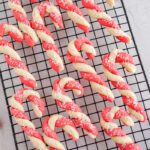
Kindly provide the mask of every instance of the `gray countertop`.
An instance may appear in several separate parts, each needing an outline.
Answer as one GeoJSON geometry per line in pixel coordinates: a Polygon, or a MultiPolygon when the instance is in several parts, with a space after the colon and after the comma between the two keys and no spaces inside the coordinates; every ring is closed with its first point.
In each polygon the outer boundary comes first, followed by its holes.
{"type": "MultiPolygon", "coordinates": [[[[127,12],[131,26],[138,48],[145,71],[150,84],[150,37],[149,39],[150,31],[150,1],[148,0],[124,0],[127,11],[127,12]]],[[[0,149],[3,150],[15,150],[13,139],[11,131],[10,120],[9,122],[8,112],[6,106],[5,100],[3,96],[3,90],[4,89],[0,88],[1,98],[0,121],[1,120],[2,120],[0,130],[0,149]]],[[[1,88],[1,84],[0,82],[0,86],[1,88]]]]}
{"type": "Polygon", "coordinates": [[[150,84],[150,63],[149,58],[150,54],[149,45],[150,41],[149,43],[150,27],[149,29],[150,21],[150,10],[149,12],[150,5],[150,1],[148,0],[128,0],[124,0],[124,2],[125,2],[128,15],[131,26],[138,48],[141,58],[145,71],[146,74],[149,82],[150,84]]]}

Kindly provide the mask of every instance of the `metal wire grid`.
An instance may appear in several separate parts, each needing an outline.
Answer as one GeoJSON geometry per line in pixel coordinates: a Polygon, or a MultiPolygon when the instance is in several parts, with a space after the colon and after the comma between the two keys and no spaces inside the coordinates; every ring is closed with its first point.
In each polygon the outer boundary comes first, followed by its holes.
{"type": "MultiPolygon", "coordinates": [[[[7,39],[12,42],[15,49],[19,54],[28,67],[30,72],[36,77],[38,83],[38,87],[36,90],[40,93],[46,104],[44,117],[38,120],[33,113],[33,110],[30,103],[26,102],[24,104],[25,109],[31,120],[35,125],[40,132],[41,130],[41,124],[43,119],[46,116],[54,114],[59,113],[66,115],[64,111],[58,108],[55,103],[51,96],[52,84],[57,77],[70,76],[81,82],[85,90],[85,93],[83,97],[78,97],[73,94],[72,91],[68,91],[68,93],[73,99],[76,103],[80,105],[83,111],[90,117],[92,121],[98,128],[99,134],[96,140],[91,139],[83,133],[83,132],[79,127],[80,138],[76,143],[70,140],[61,130],[57,129],[57,132],[60,138],[60,141],[65,145],[66,149],[71,150],[71,149],[76,150],[100,150],[100,149],[104,150],[108,149],[110,150],[117,149],[116,145],[111,141],[110,137],[106,136],[103,132],[99,124],[99,113],[104,107],[116,105],[124,108],[119,92],[111,86],[111,84],[106,80],[107,85],[109,86],[115,95],[116,98],[114,104],[111,104],[107,102],[102,100],[95,92],[93,92],[89,83],[82,79],[77,71],[74,70],[74,69],[66,57],[67,48],[68,42],[72,40],[73,38],[80,37],[84,35],[80,30],[76,28],[67,16],[65,11],[61,11],[64,22],[64,29],[57,31],[54,26],[51,22],[47,16],[45,19],[45,23],[48,28],[52,31],[54,38],[57,44],[61,51],[61,55],[64,61],[65,65],[65,71],[58,74],[54,73],[49,66],[47,56],[43,51],[40,43],[33,48],[28,47],[26,44],[18,44],[6,36],[6,40],[7,39]]],[[[97,55],[93,61],[88,60],[90,65],[92,65],[101,76],[105,78],[103,74],[103,71],[101,63],[102,56],[110,51],[114,48],[121,48],[129,53],[134,57],[137,69],[136,74],[132,75],[127,73],[119,66],[118,68],[122,76],[131,86],[138,98],[138,99],[143,105],[148,115],[150,109],[150,90],[139,55],[136,44],[133,37],[127,15],[125,9],[123,1],[119,0],[115,9],[112,9],[105,4],[105,2],[101,0],[97,0],[96,2],[103,6],[107,13],[108,13],[117,21],[124,31],[128,32],[132,36],[133,42],[132,44],[128,45],[123,44],[118,41],[107,33],[106,29],[102,28],[95,20],[91,20],[87,15],[85,10],[82,6],[81,1],[73,1],[81,8],[85,14],[86,19],[91,23],[91,30],[86,36],[92,40],[97,51],[97,55]]],[[[2,80],[6,101],[9,110],[9,104],[8,99],[19,89],[23,86],[19,81],[18,78],[5,62],[3,55],[0,55],[1,81],[2,80]]],[[[125,127],[118,121],[116,121],[126,132],[128,134],[133,138],[135,142],[139,143],[144,150],[150,149],[150,120],[148,119],[147,123],[143,123],[135,122],[135,126],[133,128],[125,127]]],[[[9,113],[16,149],[23,150],[29,150],[33,149],[33,148],[30,142],[19,126],[17,125],[15,121],[11,116],[8,110],[9,113]]],[[[11,11],[8,7],[7,0],[3,0],[0,3],[0,22],[8,22],[16,25],[17,23],[13,16],[11,11]]],[[[31,4],[27,1],[23,1],[22,5],[23,5],[25,9],[29,16],[31,16],[32,8],[39,3],[31,4]]],[[[83,53],[83,57],[87,58],[83,53]]],[[[39,0],[40,3],[43,0],[39,0]]]]}

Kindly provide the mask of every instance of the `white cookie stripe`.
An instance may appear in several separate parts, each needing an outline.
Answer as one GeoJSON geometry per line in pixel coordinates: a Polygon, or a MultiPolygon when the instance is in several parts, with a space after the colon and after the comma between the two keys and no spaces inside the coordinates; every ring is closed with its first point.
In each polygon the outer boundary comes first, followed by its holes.
{"type": "Polygon", "coordinates": [[[54,131],[56,126],[57,127],[58,127],[63,129],[73,140],[77,140],[79,137],[79,135],[72,121],[69,119],[60,115],[55,115],[48,117],[43,121],[43,125],[42,126],[44,134],[43,135],[45,143],[51,148],[55,149],[64,150],[65,150],[65,147],[61,144],[55,131],[54,131]]]}
{"type": "Polygon", "coordinates": [[[90,136],[92,138],[96,138],[96,137],[98,134],[97,128],[92,124],[90,119],[87,115],[83,113],[78,105],[74,103],[70,97],[65,94],[64,90],[67,89],[72,89],[74,93],[78,95],[82,95],[83,93],[83,89],[81,85],[72,78],[68,77],[64,77],[64,78],[56,80],[53,85],[53,89],[52,94],[53,98],[56,100],[57,104],[60,108],[65,109],[66,111],[73,120],[77,126],[81,126],[79,127],[83,128],[84,132],[90,136]]]}
{"type": "Polygon", "coordinates": [[[44,106],[45,106],[44,102],[40,97],[39,93],[36,92],[36,91],[25,89],[20,89],[14,96],[9,99],[9,103],[11,107],[10,108],[11,115],[15,118],[16,122],[20,125],[22,129],[27,135],[34,147],[35,148],[39,150],[47,150],[47,148],[43,140],[43,138],[36,128],[35,127],[33,123],[29,120],[28,116],[27,116],[23,107],[23,103],[24,99],[28,99],[32,104],[34,112],[35,113],[37,117],[42,117],[42,116],[44,112],[44,106]]]}
{"type": "Polygon", "coordinates": [[[46,51],[48,56],[49,62],[53,70],[56,70],[54,71],[59,72],[63,70],[64,68],[63,62],[59,54],[59,51],[52,37],[51,33],[49,29],[45,27],[43,19],[46,14],[47,13],[53,22],[57,29],[58,28],[62,28],[63,26],[61,15],[58,9],[54,5],[49,2],[43,2],[41,3],[33,9],[32,16],[32,26],[36,31],[38,36],[42,42],[43,47],[46,51]]]}
{"type": "Polygon", "coordinates": [[[111,137],[111,138],[117,145],[120,149],[121,150],[130,150],[128,149],[137,150],[141,150],[140,146],[134,143],[134,141],[127,135],[125,133],[121,128],[119,128],[117,124],[113,122],[113,119],[120,119],[123,124],[127,126],[133,126],[134,124],[133,120],[132,119],[128,113],[125,110],[115,106],[110,108],[108,107],[103,110],[102,111],[100,115],[100,124],[102,128],[107,135],[111,137]]]}
{"type": "Polygon", "coordinates": [[[18,22],[19,27],[24,34],[24,39],[27,43],[28,45],[32,47],[33,46],[38,42],[38,38],[35,32],[31,27],[30,25],[30,21],[28,20],[27,15],[25,11],[21,5],[21,4],[20,0],[8,0],[8,4],[11,9],[13,12],[14,17],[15,17],[18,22]]]}
{"type": "Polygon", "coordinates": [[[143,106],[137,101],[137,98],[135,94],[131,89],[130,87],[120,75],[118,69],[117,71],[117,67],[115,65],[116,63],[120,63],[128,72],[133,73],[135,72],[136,68],[134,64],[134,61],[132,56],[127,53],[122,51],[123,50],[116,49],[111,52],[112,53],[107,54],[103,57],[102,64],[104,68],[104,73],[106,77],[110,80],[113,86],[117,89],[118,89],[122,96],[123,101],[128,107],[130,113],[136,118],[141,121],[146,121],[147,119],[146,112],[145,114],[143,106]]]}

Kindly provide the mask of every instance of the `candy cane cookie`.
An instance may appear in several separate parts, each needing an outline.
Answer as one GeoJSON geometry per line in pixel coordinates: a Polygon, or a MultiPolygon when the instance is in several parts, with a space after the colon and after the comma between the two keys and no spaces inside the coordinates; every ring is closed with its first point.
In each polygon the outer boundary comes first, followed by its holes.
{"type": "Polygon", "coordinates": [[[109,79],[114,87],[119,90],[120,94],[121,93],[124,104],[128,106],[129,111],[134,117],[140,121],[144,121],[143,122],[147,120],[146,114],[143,107],[137,100],[137,98],[135,94],[131,89],[130,87],[124,80],[120,75],[118,70],[117,69],[115,65],[115,63],[120,63],[128,72],[133,73],[134,73],[136,69],[134,63],[133,57],[127,53],[122,51],[123,50],[115,49],[110,53],[105,55],[103,58],[102,64],[104,68],[104,72],[105,76],[109,79]]]}
{"type": "Polygon", "coordinates": [[[13,16],[15,17],[18,22],[19,27],[22,32],[24,33],[23,36],[24,34],[24,39],[27,43],[28,45],[32,47],[38,42],[38,38],[35,32],[31,27],[30,25],[30,21],[28,20],[27,15],[25,11],[21,5],[21,4],[20,0],[8,0],[8,4],[10,8],[13,12],[13,16]]]}
{"type": "Polygon", "coordinates": [[[93,59],[96,54],[96,51],[93,46],[91,41],[86,38],[87,37],[81,37],[83,38],[76,39],[71,41],[68,46],[68,51],[67,56],[70,62],[72,62],[75,69],[79,71],[81,75],[85,80],[89,81],[91,85],[93,90],[97,92],[98,92],[99,95],[106,100],[110,101],[111,103],[114,99],[114,97],[111,91],[106,85],[106,84],[102,78],[97,74],[94,68],[89,65],[88,64],[88,63],[81,55],[79,51],[85,51],[89,59],[93,59]]]}
{"type": "Polygon", "coordinates": [[[6,62],[10,67],[14,68],[15,73],[18,75],[22,83],[27,86],[33,88],[37,87],[37,83],[35,79],[32,74],[29,73],[27,66],[23,62],[17,52],[15,51],[10,43],[2,38],[5,34],[7,34],[12,37],[15,41],[20,42],[24,41],[23,40],[23,36],[21,32],[14,26],[9,24],[3,23],[5,24],[0,24],[1,31],[0,32],[0,53],[3,53],[5,57],[6,62]]]}
{"type": "Polygon", "coordinates": [[[49,60],[49,62],[52,68],[57,72],[59,72],[63,70],[64,68],[63,62],[59,54],[59,51],[51,35],[51,33],[49,29],[45,27],[43,19],[46,14],[47,13],[52,20],[56,28],[62,28],[63,26],[61,15],[59,11],[54,5],[49,2],[43,2],[37,6],[33,9],[32,18],[33,18],[32,22],[32,26],[36,31],[38,36],[42,42],[43,47],[47,53],[49,60]]]}
{"type": "Polygon", "coordinates": [[[73,4],[72,0],[56,0],[57,4],[63,9],[67,11],[68,16],[77,26],[79,28],[85,32],[87,33],[88,31],[89,33],[90,25],[84,17],[82,11],[78,8],[80,7],[78,7],[74,4],[73,4]]]}
{"type": "Polygon", "coordinates": [[[24,38],[23,40],[23,36],[19,29],[15,26],[7,23],[1,23],[0,26],[0,36],[3,37],[4,35],[8,35],[14,40],[17,42],[21,43],[22,41],[23,43],[24,38]]]}
{"type": "Polygon", "coordinates": [[[39,150],[47,150],[47,149],[42,136],[41,135],[35,127],[33,123],[29,120],[29,118],[25,112],[23,105],[24,98],[25,99],[27,99],[32,103],[33,109],[34,112],[37,117],[42,117],[42,116],[44,112],[44,106],[45,106],[44,102],[40,97],[39,93],[38,93],[35,91],[23,88],[24,89],[21,89],[13,96],[9,99],[9,103],[11,107],[10,108],[11,115],[15,118],[16,122],[20,125],[22,129],[27,135],[34,147],[35,148],[39,150]]]}
{"type": "Polygon", "coordinates": [[[97,128],[92,124],[90,118],[82,112],[80,107],[76,104],[73,101],[69,96],[68,97],[64,91],[64,89],[69,89],[73,90],[74,93],[78,95],[82,95],[83,93],[83,89],[80,83],[76,81],[72,78],[68,77],[63,77],[65,78],[58,79],[54,82],[53,86],[52,95],[55,100],[56,100],[57,104],[60,108],[65,109],[71,118],[72,118],[76,125],[81,127],[82,129],[83,127],[84,132],[90,136],[92,138],[96,138],[96,137],[98,134],[97,128]]]}
{"type": "Polygon", "coordinates": [[[44,133],[43,135],[45,143],[48,145],[50,150],[52,149],[59,150],[65,150],[64,146],[60,142],[58,137],[54,129],[56,128],[54,127],[62,128],[68,135],[72,140],[76,141],[79,137],[79,135],[72,121],[69,119],[60,115],[52,115],[54,116],[47,117],[43,122],[42,128],[44,133]]]}
{"type": "Polygon", "coordinates": [[[82,0],[82,2],[83,6],[87,9],[88,15],[92,18],[97,19],[99,23],[107,29],[109,33],[116,37],[119,41],[126,43],[131,43],[131,37],[128,35],[123,31],[121,29],[117,23],[118,22],[116,22],[107,14],[106,14],[102,8],[93,1],[95,0],[82,0]]]}
{"type": "Polygon", "coordinates": [[[133,120],[132,119],[128,113],[123,109],[117,107],[113,107],[111,108],[107,107],[101,112],[100,119],[100,124],[102,128],[107,135],[111,137],[111,138],[117,145],[120,149],[121,150],[141,150],[140,146],[137,144],[135,144],[133,140],[127,135],[126,134],[117,124],[113,122],[113,119],[120,119],[123,124],[127,126],[133,126],[134,124],[133,120]]]}
{"type": "Polygon", "coordinates": [[[106,0],[106,3],[110,5],[111,7],[115,6],[115,0],[106,0]]]}

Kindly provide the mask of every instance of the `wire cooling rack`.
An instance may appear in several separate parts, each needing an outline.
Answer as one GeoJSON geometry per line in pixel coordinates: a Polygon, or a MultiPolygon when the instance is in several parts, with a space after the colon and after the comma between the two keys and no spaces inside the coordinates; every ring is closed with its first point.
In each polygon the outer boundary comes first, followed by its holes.
{"type": "MultiPolygon", "coordinates": [[[[61,51],[61,55],[64,61],[65,65],[65,70],[57,75],[49,66],[47,57],[41,47],[41,43],[37,44],[35,47],[31,48],[24,44],[19,44],[13,41],[8,37],[5,38],[11,41],[16,51],[19,53],[23,60],[27,65],[30,71],[36,78],[38,83],[38,87],[36,90],[40,93],[46,104],[44,117],[41,119],[36,118],[33,113],[33,110],[29,102],[25,102],[24,105],[25,109],[30,118],[33,122],[39,131],[41,131],[41,125],[42,119],[46,116],[58,113],[66,115],[65,112],[58,108],[55,103],[51,96],[52,84],[57,77],[69,76],[74,78],[84,85],[85,93],[83,97],[78,97],[73,95],[72,91],[68,91],[68,92],[75,102],[80,105],[83,111],[90,117],[92,121],[98,128],[99,134],[96,140],[91,139],[83,133],[83,132],[79,127],[80,138],[76,143],[70,140],[61,130],[57,130],[61,142],[65,145],[66,149],[71,150],[100,150],[100,149],[104,150],[108,149],[111,150],[117,149],[116,145],[112,142],[110,138],[104,134],[99,124],[100,121],[99,114],[104,107],[109,106],[116,105],[124,108],[119,92],[111,86],[107,79],[106,82],[113,92],[116,98],[114,104],[111,104],[102,100],[97,94],[93,92],[88,82],[87,82],[81,78],[78,72],[74,70],[74,69],[66,57],[67,48],[68,42],[72,40],[73,38],[80,37],[84,35],[81,31],[74,26],[72,22],[68,17],[65,11],[61,11],[64,22],[64,29],[60,30],[56,30],[54,26],[51,22],[47,16],[45,19],[45,23],[48,28],[52,31],[54,38],[57,44],[61,51]]],[[[125,9],[124,4],[122,0],[118,0],[118,2],[114,10],[106,5],[105,2],[101,0],[96,0],[96,2],[100,4],[120,25],[122,29],[132,36],[133,43],[129,45],[122,44],[113,37],[109,35],[107,31],[98,24],[95,20],[91,20],[87,15],[85,9],[83,8],[80,0],[76,0],[75,3],[82,9],[85,14],[86,19],[91,23],[91,30],[86,36],[92,40],[97,51],[97,54],[94,60],[89,62],[104,79],[103,71],[101,63],[103,55],[115,48],[121,48],[129,53],[134,57],[137,69],[137,71],[135,75],[128,74],[119,66],[118,68],[122,76],[131,86],[138,98],[138,99],[143,105],[147,113],[150,112],[150,90],[139,55],[137,48],[131,29],[125,9]]],[[[5,62],[3,55],[0,55],[1,80],[2,80],[6,101],[9,110],[9,105],[8,98],[9,98],[22,87],[22,85],[13,71],[9,68],[5,62]]],[[[145,123],[135,122],[135,126],[131,128],[122,126],[118,120],[117,123],[125,130],[127,134],[133,138],[135,142],[140,144],[143,150],[150,149],[150,119],[145,123]]],[[[8,110],[9,113],[16,149],[23,150],[29,150],[33,149],[33,148],[29,140],[16,123],[11,116],[8,110]]],[[[8,22],[17,25],[16,19],[12,16],[12,13],[8,6],[8,0],[2,0],[0,3],[0,22],[8,22]]],[[[24,0],[22,4],[28,15],[30,18],[34,6],[39,3],[36,3],[31,5],[28,0],[24,0]]],[[[38,1],[41,2],[42,0],[38,1]]],[[[82,56],[86,57],[85,55],[82,56]]]]}

